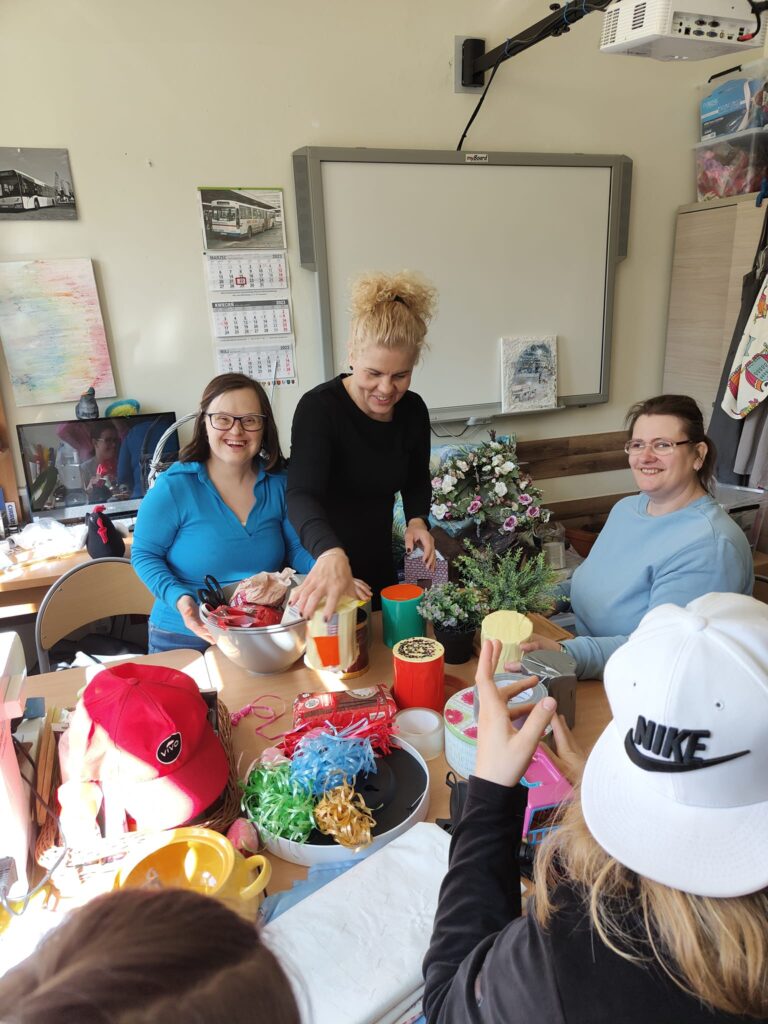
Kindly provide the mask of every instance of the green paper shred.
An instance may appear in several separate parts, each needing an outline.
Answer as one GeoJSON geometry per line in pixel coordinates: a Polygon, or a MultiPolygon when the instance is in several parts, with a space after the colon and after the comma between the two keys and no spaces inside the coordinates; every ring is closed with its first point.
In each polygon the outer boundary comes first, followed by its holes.
{"type": "Polygon", "coordinates": [[[304,844],[315,826],[313,813],[316,800],[309,790],[290,778],[290,763],[258,765],[251,773],[243,785],[244,792],[242,806],[249,819],[259,827],[277,838],[283,838],[304,844]]]}

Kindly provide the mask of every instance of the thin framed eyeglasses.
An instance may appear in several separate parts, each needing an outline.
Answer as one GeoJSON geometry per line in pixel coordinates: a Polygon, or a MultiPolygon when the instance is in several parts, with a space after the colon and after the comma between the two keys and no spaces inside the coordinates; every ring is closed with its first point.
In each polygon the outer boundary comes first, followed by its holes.
{"type": "Polygon", "coordinates": [[[237,416],[226,413],[205,413],[214,429],[221,431],[225,431],[231,429],[236,421],[239,422],[243,430],[247,432],[257,432],[263,429],[266,421],[266,416],[259,414],[250,414],[242,416],[237,416]]]}
{"type": "Polygon", "coordinates": [[[653,453],[660,456],[666,456],[671,454],[676,447],[683,445],[696,444],[693,440],[673,441],[662,438],[657,438],[647,442],[633,439],[626,442],[624,446],[624,451],[629,455],[637,455],[642,453],[649,446],[653,453]]]}

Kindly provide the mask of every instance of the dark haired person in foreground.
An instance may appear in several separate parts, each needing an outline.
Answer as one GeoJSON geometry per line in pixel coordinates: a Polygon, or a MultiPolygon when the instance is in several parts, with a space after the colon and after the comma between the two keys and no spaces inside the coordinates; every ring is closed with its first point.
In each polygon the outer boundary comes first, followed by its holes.
{"type": "Polygon", "coordinates": [[[35,953],[0,980],[0,1022],[8,1024],[183,1024],[300,1024],[300,1015],[288,980],[274,955],[265,947],[256,928],[214,898],[184,890],[124,889],[102,896],[74,912],[57,928],[45,937],[35,953]]]}
{"type": "Polygon", "coordinates": [[[572,764],[578,760],[571,739],[548,698],[536,705],[518,733],[511,725],[504,700],[491,679],[499,652],[485,643],[476,677],[481,698],[477,763],[463,814],[452,839],[449,870],[443,884],[431,945],[424,962],[424,1008],[428,1024],[576,1024],[716,1024],[768,1017],[768,606],[744,595],[708,594],[683,608],[667,605],[652,610],[606,665],[605,683],[613,717],[586,761],[580,785],[557,830],[546,839],[535,860],[535,897],[522,918],[517,852],[527,791],[517,785],[550,718],[561,750],[572,764]]]}

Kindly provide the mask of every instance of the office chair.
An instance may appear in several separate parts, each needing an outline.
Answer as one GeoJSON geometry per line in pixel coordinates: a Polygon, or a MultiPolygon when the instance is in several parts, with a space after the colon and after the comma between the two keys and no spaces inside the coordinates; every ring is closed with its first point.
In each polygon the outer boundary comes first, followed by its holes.
{"type": "Polygon", "coordinates": [[[74,631],[98,620],[120,615],[149,615],[154,601],[153,596],[136,574],[129,560],[124,558],[104,557],[77,566],[64,574],[51,586],[40,605],[35,624],[35,640],[40,673],[50,672],[49,650],[54,644],[74,631]]]}

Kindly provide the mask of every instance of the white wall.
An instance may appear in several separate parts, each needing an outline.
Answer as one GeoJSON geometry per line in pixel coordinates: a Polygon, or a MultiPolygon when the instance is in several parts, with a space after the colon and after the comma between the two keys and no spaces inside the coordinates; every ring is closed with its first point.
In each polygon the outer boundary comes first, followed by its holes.
{"type": "MultiPolygon", "coordinates": [[[[145,410],[191,411],[214,368],[202,264],[197,185],[284,187],[300,386],[277,391],[276,410],[286,446],[293,409],[300,393],[322,380],[315,278],[299,264],[291,163],[291,151],[303,145],[454,148],[477,97],[453,92],[454,35],[480,35],[492,47],[550,13],[546,2],[480,3],[463,0],[281,0],[232,0],[224,6],[196,0],[1,0],[0,5],[0,146],[68,147],[80,214],[77,222],[0,224],[0,259],[82,256],[94,259],[119,395],[137,397],[145,410]]],[[[696,86],[733,59],[682,64],[603,55],[597,50],[602,18],[594,13],[558,39],[545,41],[501,66],[464,149],[625,153],[635,161],[628,256],[618,273],[610,403],[581,410],[502,421],[498,426],[529,439],[619,429],[628,404],[660,390],[675,208],[694,199],[692,146],[696,141],[696,86]]],[[[618,472],[545,485],[548,499],[629,488],[628,474],[618,472]]],[[[16,409],[2,363],[0,388],[10,423],[71,416],[72,404],[16,409]]],[[[431,341],[439,349],[438,324],[431,341]]]]}

